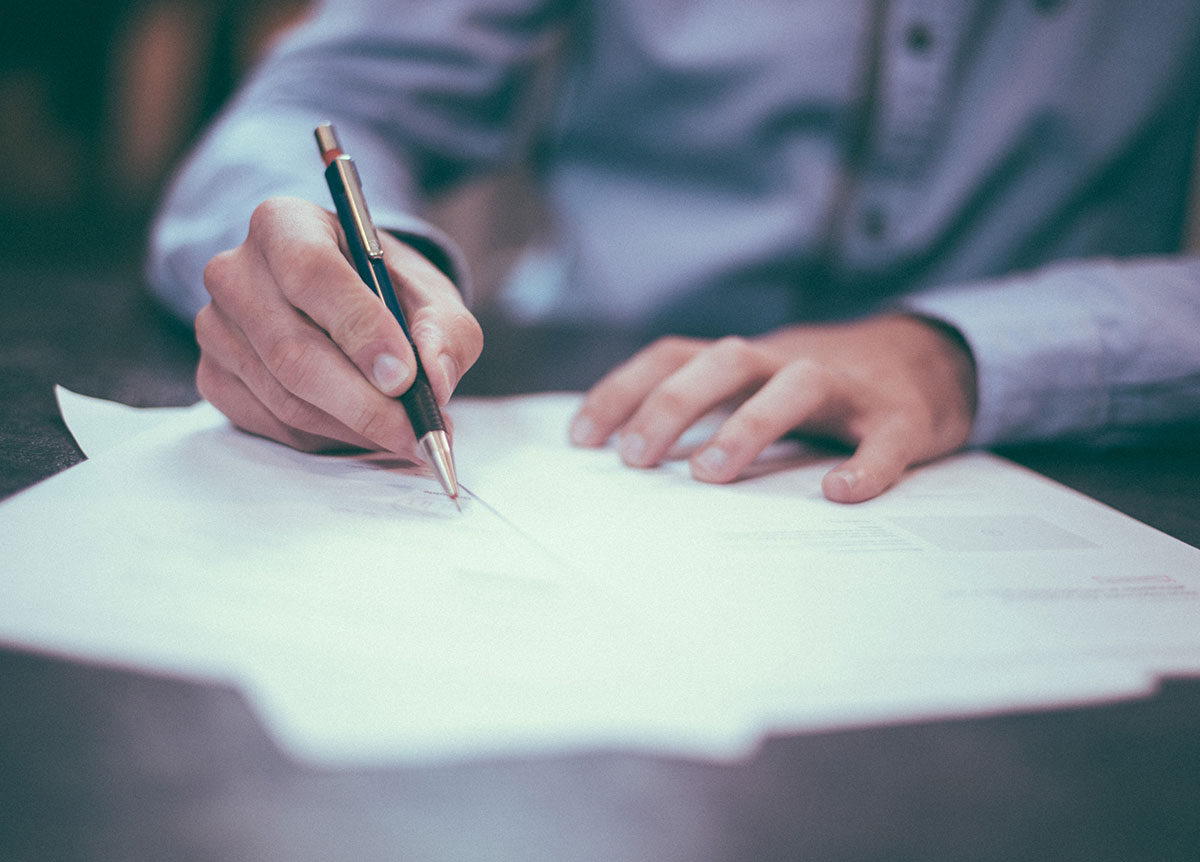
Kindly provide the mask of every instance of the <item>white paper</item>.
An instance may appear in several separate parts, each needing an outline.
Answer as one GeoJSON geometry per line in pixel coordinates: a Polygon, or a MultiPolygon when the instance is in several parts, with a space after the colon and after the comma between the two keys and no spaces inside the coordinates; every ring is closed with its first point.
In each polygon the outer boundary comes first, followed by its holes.
{"type": "Polygon", "coordinates": [[[95,457],[102,452],[119,445],[169,419],[179,417],[189,410],[207,415],[212,407],[201,401],[189,408],[139,408],[75,393],[59,386],[55,388],[56,399],[64,420],[80,448],[88,458],[95,457]]]}
{"type": "Polygon", "coordinates": [[[62,392],[62,412],[94,457],[0,506],[0,540],[12,567],[0,586],[0,640],[69,655],[240,684],[280,743],[301,759],[327,763],[410,761],[608,746],[712,757],[742,754],[767,732],[1076,703],[1147,692],[1160,672],[1200,672],[1200,552],[1034,474],[985,454],[963,455],[917,470],[881,499],[848,508],[824,501],[818,485],[831,460],[795,447],[777,446],[752,478],[726,487],[693,482],[681,461],[650,471],[625,469],[610,450],[577,450],[564,443],[575,394],[459,401],[452,408],[464,511],[459,515],[428,472],[388,456],[309,456],[235,431],[210,407],[130,412],[62,392]]]}

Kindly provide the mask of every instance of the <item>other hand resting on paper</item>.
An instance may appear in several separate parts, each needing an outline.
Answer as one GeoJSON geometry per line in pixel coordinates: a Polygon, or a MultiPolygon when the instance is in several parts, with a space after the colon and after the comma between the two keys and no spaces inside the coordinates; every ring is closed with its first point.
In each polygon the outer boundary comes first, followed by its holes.
{"type": "MultiPolygon", "coordinates": [[[[366,288],[345,253],[335,215],[300,199],[278,198],[259,205],[251,218],[248,235],[242,244],[212,258],[203,277],[212,301],[196,315],[196,333],[201,352],[197,372],[198,391],[241,428],[309,452],[349,446],[387,450],[417,458],[418,446],[402,405],[394,398],[410,386],[415,376],[413,354],[400,326],[377,297],[366,288]]],[[[421,254],[389,234],[380,233],[386,260],[437,401],[444,406],[463,373],[477,360],[482,348],[482,332],[449,279],[421,254]]]]}
{"type": "Polygon", "coordinates": [[[975,367],[969,351],[958,334],[937,323],[912,316],[896,314],[836,325],[789,327],[753,340],[729,337],[713,341],[676,337],[662,338],[604,377],[588,394],[571,427],[571,440],[579,446],[600,446],[617,432],[617,449],[630,466],[649,467],[658,464],[681,434],[702,416],[723,405],[739,405],[705,445],[690,457],[692,476],[715,483],[733,481],[768,445],[793,429],[855,445],[854,455],[827,474],[822,482],[825,497],[838,502],[858,502],[877,496],[896,482],[907,467],[958,450],[968,438],[975,406],[975,367]]]}

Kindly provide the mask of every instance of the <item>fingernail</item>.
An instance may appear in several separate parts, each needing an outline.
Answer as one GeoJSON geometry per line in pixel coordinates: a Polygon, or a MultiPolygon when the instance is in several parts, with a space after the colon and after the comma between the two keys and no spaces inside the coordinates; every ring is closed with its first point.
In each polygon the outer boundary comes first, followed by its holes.
{"type": "Polygon", "coordinates": [[[625,462],[636,465],[641,463],[646,451],[646,441],[639,433],[622,434],[619,445],[619,454],[625,462]]]}
{"type": "Polygon", "coordinates": [[[389,394],[403,384],[407,375],[407,366],[396,357],[389,354],[382,354],[374,361],[373,370],[376,386],[383,392],[389,394]]]}
{"type": "Polygon", "coordinates": [[[728,461],[728,454],[718,446],[710,446],[694,457],[694,466],[702,473],[709,476],[714,476],[720,473],[728,461]]]}
{"type": "Polygon", "coordinates": [[[574,445],[587,446],[595,445],[596,427],[593,421],[587,415],[579,414],[573,419],[569,429],[569,439],[574,445]]]}
{"type": "Polygon", "coordinates": [[[845,485],[847,490],[853,491],[856,485],[860,482],[861,478],[860,474],[856,471],[844,469],[836,469],[830,473],[830,478],[841,482],[845,485]]]}
{"type": "Polygon", "coordinates": [[[443,354],[436,359],[443,378],[444,389],[447,399],[453,391],[459,379],[458,366],[455,360],[449,354],[443,354]]]}

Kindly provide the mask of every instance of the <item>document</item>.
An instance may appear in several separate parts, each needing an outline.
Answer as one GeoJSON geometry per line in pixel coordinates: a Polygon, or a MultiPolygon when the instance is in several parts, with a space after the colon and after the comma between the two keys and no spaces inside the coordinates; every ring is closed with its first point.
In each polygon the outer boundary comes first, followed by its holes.
{"type": "Polygon", "coordinates": [[[89,459],[0,505],[0,540],[7,561],[0,587],[0,642],[59,655],[238,685],[281,746],[298,759],[326,765],[404,763],[610,748],[709,758],[744,756],[767,734],[1088,702],[1145,694],[1164,673],[1200,673],[1200,551],[1008,462],[977,452],[916,469],[884,497],[854,507],[828,503],[820,494],[820,478],[833,462],[828,454],[791,443],[772,447],[741,482],[719,487],[691,481],[682,456],[650,471],[624,468],[613,451],[570,448],[564,430],[581,396],[565,393],[452,403],[463,508],[459,514],[427,469],[391,455],[311,456],[235,430],[210,406],[140,411],[61,391],[62,413],[89,459]]]}

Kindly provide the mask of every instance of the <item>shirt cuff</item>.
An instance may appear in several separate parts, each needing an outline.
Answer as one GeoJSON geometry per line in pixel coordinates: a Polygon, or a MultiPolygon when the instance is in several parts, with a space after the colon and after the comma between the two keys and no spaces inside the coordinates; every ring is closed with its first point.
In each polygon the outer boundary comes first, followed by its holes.
{"type": "Polygon", "coordinates": [[[949,325],[961,334],[973,355],[977,376],[977,408],[967,446],[980,447],[1019,442],[1069,437],[1102,427],[1109,412],[1109,395],[1104,378],[1102,316],[1079,299],[1081,281],[1089,280],[1088,272],[1065,267],[1048,270],[1037,275],[968,284],[918,293],[901,301],[904,309],[949,325]]]}

